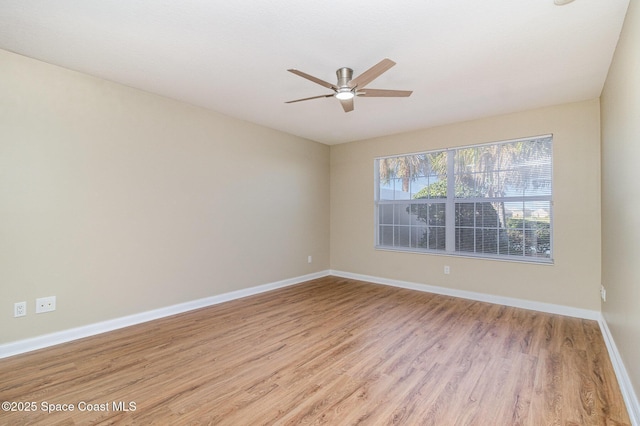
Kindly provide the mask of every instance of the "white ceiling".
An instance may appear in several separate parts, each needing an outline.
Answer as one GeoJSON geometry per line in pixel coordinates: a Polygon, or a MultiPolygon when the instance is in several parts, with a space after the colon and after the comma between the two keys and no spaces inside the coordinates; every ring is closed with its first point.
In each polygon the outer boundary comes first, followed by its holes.
{"type": "Polygon", "coordinates": [[[33,58],[214,110],[232,116],[327,144],[334,144],[533,108],[596,98],[600,95],[630,0],[577,0],[565,6],[555,6],[553,0],[327,0],[321,1],[281,0],[228,1],[212,0],[0,0],[0,48],[33,58]],[[328,89],[285,71],[293,67],[334,84],[336,68],[352,67],[355,77],[384,58],[392,59],[398,64],[369,84],[369,88],[414,90],[410,98],[356,98],[354,112],[344,113],[337,99],[331,98],[288,104],[284,101],[330,93],[328,89]]]}

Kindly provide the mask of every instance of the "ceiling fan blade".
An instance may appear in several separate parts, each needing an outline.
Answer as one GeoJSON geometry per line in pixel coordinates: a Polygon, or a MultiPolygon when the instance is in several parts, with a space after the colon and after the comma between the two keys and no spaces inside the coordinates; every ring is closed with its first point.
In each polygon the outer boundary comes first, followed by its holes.
{"type": "Polygon", "coordinates": [[[349,98],[351,99],[340,100],[342,106],[345,112],[349,112],[354,110],[354,103],[353,98],[349,98]]]}
{"type": "Polygon", "coordinates": [[[407,97],[411,95],[412,91],[397,90],[375,89],[363,89],[357,92],[357,96],[372,97],[407,97]]]}
{"type": "Polygon", "coordinates": [[[309,80],[329,89],[336,90],[339,88],[333,84],[320,79],[295,69],[288,69],[288,71],[309,80]]]}
{"type": "Polygon", "coordinates": [[[323,98],[333,97],[335,95],[331,94],[327,94],[329,95],[323,95],[305,98],[290,101],[284,102],[287,103],[292,103],[309,100],[323,98]]]}
{"type": "Polygon", "coordinates": [[[397,63],[389,59],[386,58],[381,61],[349,82],[349,87],[354,88],[354,87],[363,88],[369,83],[378,77],[383,73],[392,67],[397,63]]]}

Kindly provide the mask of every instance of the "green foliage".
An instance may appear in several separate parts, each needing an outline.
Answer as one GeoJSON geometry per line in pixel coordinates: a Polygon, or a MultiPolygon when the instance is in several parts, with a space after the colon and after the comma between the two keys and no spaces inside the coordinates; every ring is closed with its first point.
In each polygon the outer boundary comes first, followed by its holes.
{"type": "Polygon", "coordinates": [[[536,220],[516,218],[509,218],[507,221],[507,230],[510,246],[515,254],[522,254],[523,249],[528,250],[528,254],[544,254],[551,248],[550,231],[550,225],[549,221],[536,220]]]}
{"type": "Polygon", "coordinates": [[[414,195],[414,199],[439,198],[446,198],[447,194],[447,183],[445,180],[441,180],[425,187],[418,192],[414,195]]]}
{"type": "MultiPolygon", "coordinates": [[[[446,180],[440,180],[425,187],[415,194],[413,199],[422,199],[445,198],[447,197],[447,184],[446,180]]],[[[463,182],[456,182],[455,187],[455,195],[458,197],[480,197],[482,194],[469,185],[463,182]]]]}
{"type": "MultiPolygon", "coordinates": [[[[505,218],[505,211],[499,212],[494,204],[490,202],[482,202],[470,203],[458,202],[456,206],[455,216],[456,226],[456,250],[483,253],[522,255],[544,255],[550,248],[550,224],[548,220],[536,220],[517,218],[505,218]]],[[[429,227],[429,231],[423,235],[420,247],[435,249],[444,249],[445,206],[441,203],[431,203],[427,204],[411,204],[406,210],[429,227]]],[[[447,197],[447,186],[446,181],[438,181],[424,188],[414,195],[414,199],[442,199],[447,197]]],[[[463,183],[456,183],[456,195],[464,197],[473,197],[479,195],[473,189],[463,183]]]]}

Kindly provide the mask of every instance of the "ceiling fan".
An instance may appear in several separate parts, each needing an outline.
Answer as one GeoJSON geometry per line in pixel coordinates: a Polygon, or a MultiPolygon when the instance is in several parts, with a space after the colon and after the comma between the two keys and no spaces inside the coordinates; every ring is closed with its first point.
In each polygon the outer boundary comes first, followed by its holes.
{"type": "Polygon", "coordinates": [[[288,71],[334,91],[334,93],[289,101],[285,103],[292,103],[314,99],[334,97],[340,100],[342,106],[345,112],[351,112],[354,108],[354,96],[371,97],[407,97],[411,95],[413,91],[377,89],[365,89],[365,86],[385,72],[397,63],[389,59],[384,59],[352,80],[353,72],[351,68],[344,67],[337,70],[337,84],[330,83],[295,69],[289,69],[288,71]]]}

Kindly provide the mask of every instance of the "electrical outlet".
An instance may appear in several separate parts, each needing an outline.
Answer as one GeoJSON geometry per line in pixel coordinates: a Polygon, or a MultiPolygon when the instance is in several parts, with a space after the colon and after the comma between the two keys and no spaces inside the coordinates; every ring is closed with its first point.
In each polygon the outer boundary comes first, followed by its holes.
{"type": "Polygon", "coordinates": [[[601,292],[600,290],[602,301],[605,302],[606,302],[606,289],[602,284],[601,286],[601,292]]]}
{"type": "Polygon", "coordinates": [[[450,274],[450,266],[446,265],[444,267],[444,274],[450,274]]]}
{"type": "Polygon", "coordinates": [[[16,302],[18,303],[14,303],[14,317],[17,317],[26,316],[27,304],[26,302],[16,302]]]}
{"type": "Polygon", "coordinates": [[[308,257],[308,263],[311,264],[312,262],[312,257],[310,254],[308,257]]]}
{"type": "Polygon", "coordinates": [[[36,313],[43,313],[48,312],[55,311],[56,307],[56,296],[49,296],[51,297],[36,298],[36,313]]]}

